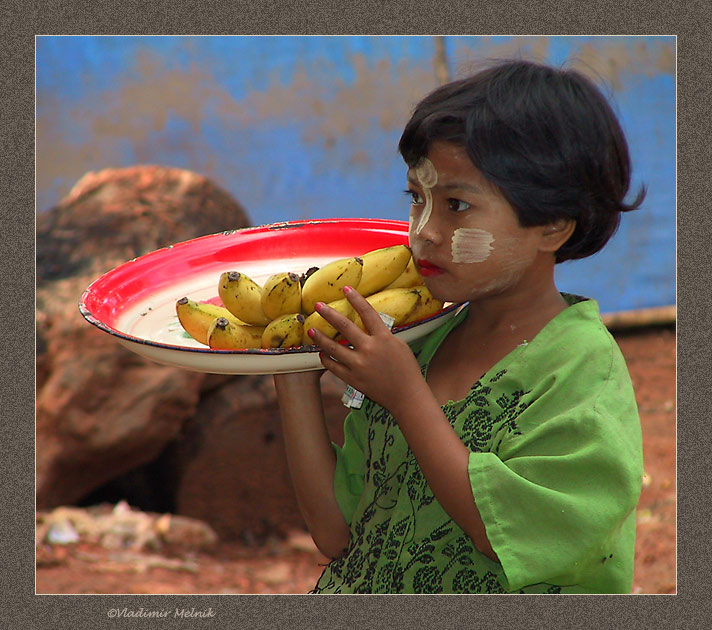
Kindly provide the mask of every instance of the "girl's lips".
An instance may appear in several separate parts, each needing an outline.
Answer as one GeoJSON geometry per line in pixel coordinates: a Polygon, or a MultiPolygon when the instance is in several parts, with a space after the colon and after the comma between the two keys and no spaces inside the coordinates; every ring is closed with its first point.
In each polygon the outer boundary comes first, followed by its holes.
{"type": "Polygon", "coordinates": [[[441,268],[426,260],[422,259],[416,261],[416,265],[421,276],[429,276],[436,275],[444,273],[444,269],[441,268]]]}

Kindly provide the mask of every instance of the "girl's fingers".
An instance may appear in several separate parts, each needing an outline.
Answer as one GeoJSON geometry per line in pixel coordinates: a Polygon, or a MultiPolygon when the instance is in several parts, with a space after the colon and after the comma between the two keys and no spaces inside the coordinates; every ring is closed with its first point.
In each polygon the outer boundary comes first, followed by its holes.
{"type": "Polygon", "coordinates": [[[313,340],[321,349],[319,356],[321,362],[324,368],[332,373],[339,378],[345,381],[348,379],[349,368],[348,363],[350,355],[354,351],[345,345],[335,341],[324,334],[320,331],[314,330],[310,332],[310,336],[313,340]]]}
{"type": "Polygon", "coordinates": [[[323,351],[318,354],[324,368],[345,382],[347,381],[349,371],[344,365],[333,358],[327,352],[323,351]]]}
{"type": "Polygon", "coordinates": [[[350,357],[350,355],[353,351],[348,347],[330,338],[319,330],[313,330],[313,334],[310,333],[310,336],[316,345],[320,347],[324,353],[341,363],[346,363],[350,357]]]}
{"type": "Polygon", "coordinates": [[[355,289],[351,287],[345,287],[344,292],[348,300],[359,315],[368,333],[372,335],[386,333],[390,334],[390,331],[383,321],[378,313],[364,297],[355,289]]]}
{"type": "Polygon", "coordinates": [[[342,334],[349,342],[355,346],[366,334],[348,318],[330,307],[326,304],[322,303],[317,303],[316,308],[317,312],[328,322],[342,334]]]}

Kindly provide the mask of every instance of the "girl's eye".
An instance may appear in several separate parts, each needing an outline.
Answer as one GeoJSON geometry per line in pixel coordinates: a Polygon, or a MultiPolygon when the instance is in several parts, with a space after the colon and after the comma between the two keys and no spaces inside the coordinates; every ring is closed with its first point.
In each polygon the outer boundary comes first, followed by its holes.
{"type": "Polygon", "coordinates": [[[462,212],[470,208],[471,204],[451,197],[448,201],[448,207],[450,211],[457,212],[462,212]]]}
{"type": "Polygon", "coordinates": [[[423,198],[416,192],[412,190],[404,190],[404,194],[411,199],[411,205],[419,205],[425,202],[424,201],[423,198]]]}

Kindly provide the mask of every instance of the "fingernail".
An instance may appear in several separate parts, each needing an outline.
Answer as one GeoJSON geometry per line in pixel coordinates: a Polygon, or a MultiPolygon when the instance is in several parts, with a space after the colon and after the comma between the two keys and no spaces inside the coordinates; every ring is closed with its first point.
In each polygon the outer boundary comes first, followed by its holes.
{"type": "Polygon", "coordinates": [[[322,302],[317,302],[315,305],[315,309],[317,312],[321,310],[324,306],[324,303],[322,302]]]}
{"type": "Polygon", "coordinates": [[[314,328],[310,328],[307,332],[308,336],[311,338],[313,338],[314,337],[316,332],[314,328]]]}
{"type": "Polygon", "coordinates": [[[353,291],[353,287],[349,286],[345,286],[343,290],[346,295],[352,291],[353,291]]]}

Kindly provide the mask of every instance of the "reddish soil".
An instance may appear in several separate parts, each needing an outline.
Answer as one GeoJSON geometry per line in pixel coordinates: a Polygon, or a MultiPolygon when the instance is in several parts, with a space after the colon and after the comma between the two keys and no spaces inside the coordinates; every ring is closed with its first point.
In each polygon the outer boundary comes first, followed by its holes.
{"type": "Polygon", "coordinates": [[[617,340],[626,358],[636,392],[642,426],[646,477],[638,508],[638,520],[634,593],[676,593],[677,562],[676,558],[676,338],[673,330],[663,328],[617,335],[617,340]]]}
{"type": "MultiPolygon", "coordinates": [[[[207,593],[306,593],[316,581],[326,560],[314,547],[308,535],[295,530],[286,539],[270,538],[262,544],[221,543],[213,552],[177,557],[158,556],[155,552],[129,555],[83,544],[63,546],[41,546],[37,552],[36,589],[38,593],[81,593],[182,594],[207,593]]],[[[676,593],[676,341],[674,329],[666,328],[650,328],[615,335],[627,360],[637,395],[643,431],[646,478],[638,509],[638,530],[634,594],[676,593]]]]}

